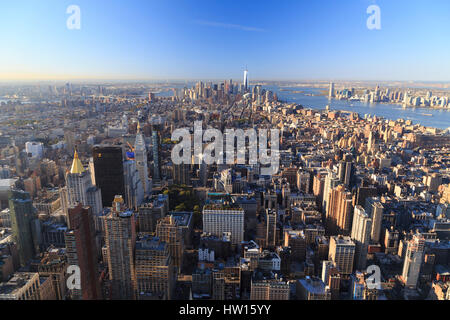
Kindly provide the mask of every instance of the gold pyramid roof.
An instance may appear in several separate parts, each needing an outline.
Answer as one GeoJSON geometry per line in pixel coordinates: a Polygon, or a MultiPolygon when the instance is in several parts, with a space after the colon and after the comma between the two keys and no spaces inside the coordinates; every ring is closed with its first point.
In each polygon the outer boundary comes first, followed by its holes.
{"type": "Polygon", "coordinates": [[[74,157],[72,165],[70,172],[70,173],[75,174],[80,174],[84,172],[85,171],[81,161],[78,156],[78,154],[76,150],[75,149],[74,157]]]}

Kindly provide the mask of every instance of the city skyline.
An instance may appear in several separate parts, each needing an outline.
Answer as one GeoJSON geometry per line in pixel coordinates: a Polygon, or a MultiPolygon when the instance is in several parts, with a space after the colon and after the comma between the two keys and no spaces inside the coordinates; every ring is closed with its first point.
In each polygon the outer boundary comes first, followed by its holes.
{"type": "Polygon", "coordinates": [[[3,35],[5,49],[0,52],[1,70],[0,81],[11,80],[170,80],[231,78],[240,79],[246,65],[249,70],[249,80],[307,80],[436,81],[449,81],[450,62],[444,57],[449,48],[445,30],[449,30],[450,22],[444,18],[450,3],[440,0],[432,6],[420,1],[376,1],[357,1],[341,4],[320,1],[312,3],[288,1],[276,5],[269,1],[254,3],[210,3],[202,0],[187,4],[179,1],[134,2],[130,4],[98,2],[92,3],[83,0],[76,3],[47,1],[37,3],[29,1],[4,4],[0,14],[2,30],[11,30],[3,35]],[[374,4],[379,6],[381,14],[381,30],[369,30],[366,25],[368,17],[367,8],[374,4]],[[73,3],[80,8],[80,30],[69,30],[65,24],[70,16],[65,10],[73,3]],[[429,50],[433,44],[439,44],[439,50],[429,50]]]}
{"type": "Polygon", "coordinates": [[[232,316],[277,317],[298,307],[302,301],[383,301],[450,300],[450,80],[448,0],[422,1],[418,0],[278,1],[135,0],[131,2],[98,0],[24,0],[0,4],[0,229],[0,304],[5,300],[75,300],[141,300],[147,307],[167,299],[172,301],[163,314],[199,318],[219,318],[232,316]]]}
{"type": "MultiPolygon", "coordinates": [[[[196,83],[189,87],[172,88],[173,96],[157,95],[142,85],[90,86],[48,86],[44,91],[30,85],[9,88],[12,95],[30,102],[10,101],[0,103],[3,108],[0,145],[0,253],[0,299],[39,300],[264,300],[450,300],[450,223],[449,130],[415,124],[409,119],[394,120],[329,108],[314,109],[279,99],[282,92],[271,86],[255,85],[227,81],[220,83],[196,83]],[[268,141],[261,143],[260,133],[270,129],[270,164],[266,155],[252,151],[250,137],[258,131],[259,149],[269,150],[268,141]],[[198,140],[207,143],[200,164],[190,155],[198,140]],[[221,137],[224,130],[237,136],[236,147],[221,137]],[[179,145],[188,158],[178,165],[179,145]],[[221,159],[225,140],[227,162],[221,159]]],[[[347,104],[369,101],[402,101],[406,104],[423,105],[447,113],[448,97],[428,91],[405,92],[380,88],[339,89],[330,84],[330,90],[313,98],[332,103],[327,94],[347,104]]]]}

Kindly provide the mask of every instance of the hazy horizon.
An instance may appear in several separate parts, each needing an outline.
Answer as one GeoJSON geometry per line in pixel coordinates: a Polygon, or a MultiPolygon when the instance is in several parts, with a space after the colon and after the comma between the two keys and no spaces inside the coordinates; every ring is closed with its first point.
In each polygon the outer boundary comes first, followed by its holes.
{"type": "MultiPolygon", "coordinates": [[[[115,78],[72,78],[50,79],[0,79],[0,83],[4,84],[13,83],[20,83],[24,84],[31,83],[65,83],[69,82],[74,84],[81,83],[85,84],[90,83],[101,83],[105,84],[110,83],[155,83],[159,84],[170,83],[196,82],[200,81],[205,82],[218,82],[231,80],[230,78],[222,77],[217,77],[215,78],[177,78],[171,79],[155,78],[156,79],[149,78],[115,78]]],[[[322,83],[327,86],[330,82],[339,84],[340,83],[348,82],[355,83],[372,83],[377,84],[388,83],[392,84],[396,83],[407,84],[441,84],[450,85],[450,81],[405,80],[382,80],[360,79],[309,79],[305,78],[291,79],[272,78],[262,79],[249,79],[249,83],[271,82],[302,83],[306,83],[317,84],[322,83]]],[[[231,78],[232,81],[236,83],[242,83],[242,79],[235,78],[231,78]]]]}

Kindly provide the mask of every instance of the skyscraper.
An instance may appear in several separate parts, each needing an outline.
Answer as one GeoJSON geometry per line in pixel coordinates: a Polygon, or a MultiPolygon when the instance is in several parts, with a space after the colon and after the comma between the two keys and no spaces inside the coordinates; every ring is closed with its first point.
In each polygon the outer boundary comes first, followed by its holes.
{"type": "Polygon", "coordinates": [[[156,229],[156,236],[162,241],[166,242],[176,270],[180,271],[181,269],[183,257],[184,248],[184,244],[182,230],[178,225],[177,221],[171,214],[159,220],[156,229]]]}
{"type": "Polygon", "coordinates": [[[181,163],[183,164],[173,164],[173,178],[174,184],[185,185],[189,185],[191,184],[190,175],[190,166],[189,164],[185,164],[181,163]]]}
{"type": "Polygon", "coordinates": [[[277,215],[276,211],[272,211],[271,209],[266,209],[266,240],[266,246],[269,247],[275,248],[275,247],[277,243],[277,215]]]}
{"type": "Polygon", "coordinates": [[[329,93],[329,98],[331,98],[335,97],[334,88],[334,83],[332,82],[330,82],[329,93]]]}
{"type": "Polygon", "coordinates": [[[201,162],[199,166],[199,173],[200,185],[204,187],[206,187],[208,179],[208,165],[205,163],[203,154],[201,154],[200,159],[201,162]]]}
{"type": "Polygon", "coordinates": [[[408,244],[405,258],[403,267],[402,278],[406,286],[412,288],[416,288],[419,276],[424,253],[425,241],[423,235],[419,234],[415,234],[412,239],[408,241],[408,244]]]}
{"type": "Polygon", "coordinates": [[[135,258],[137,285],[137,297],[139,300],[154,299],[162,299],[169,300],[172,298],[172,294],[176,279],[176,273],[174,272],[173,263],[169,252],[169,248],[166,242],[161,241],[160,238],[147,236],[136,242],[136,251],[135,258]]]}
{"type": "Polygon", "coordinates": [[[104,207],[110,206],[116,195],[125,196],[123,160],[122,148],[118,146],[111,146],[102,145],[93,147],[93,160],[95,176],[95,184],[101,189],[102,203],[104,207]]]}
{"type": "MultiPolygon", "coordinates": [[[[84,168],[78,156],[77,150],[75,152],[73,162],[70,171],[67,172],[65,177],[67,189],[67,206],[76,206],[81,203],[84,206],[90,206],[93,214],[95,216],[99,215],[103,209],[100,189],[92,184],[90,173],[86,170],[84,168]]],[[[71,229],[70,221],[68,225],[71,229]]]]}
{"type": "Polygon", "coordinates": [[[305,235],[303,230],[286,230],[284,233],[284,247],[290,247],[291,249],[290,258],[294,261],[305,261],[306,255],[306,249],[307,247],[305,235]]]}
{"type": "Polygon", "coordinates": [[[347,275],[351,274],[353,270],[355,249],[355,244],[350,237],[346,237],[339,235],[341,236],[333,236],[330,238],[329,259],[334,262],[338,269],[341,274],[347,275]]]}
{"type": "Polygon", "coordinates": [[[152,127],[152,143],[153,165],[153,175],[152,177],[155,182],[159,182],[161,179],[161,152],[160,135],[159,131],[160,129],[159,125],[154,124],[152,127]]]}
{"type": "Polygon", "coordinates": [[[137,224],[139,233],[153,233],[156,231],[156,227],[158,220],[164,217],[168,213],[169,207],[169,202],[168,195],[159,194],[158,196],[153,196],[144,203],[138,208],[137,224]]]}
{"type": "Polygon", "coordinates": [[[314,176],[313,181],[313,195],[317,197],[319,204],[323,210],[327,207],[323,207],[324,192],[324,188],[327,174],[324,172],[319,172],[314,176]]]}
{"type": "Polygon", "coordinates": [[[355,243],[355,267],[359,270],[365,270],[366,267],[367,253],[372,227],[372,221],[365,211],[361,206],[357,205],[354,210],[352,228],[351,238],[355,243]]]}
{"type": "Polygon", "coordinates": [[[35,210],[32,205],[32,201],[29,193],[19,190],[11,190],[9,193],[9,205],[11,220],[12,231],[14,239],[17,244],[20,265],[25,266],[29,260],[33,258],[36,252],[36,242],[33,236],[35,233],[35,229],[33,225],[36,221],[35,210]]]}
{"type": "Polygon", "coordinates": [[[133,212],[125,209],[124,201],[121,196],[115,197],[111,211],[108,215],[103,217],[105,230],[105,239],[107,254],[109,277],[111,285],[111,298],[116,300],[125,299],[134,299],[136,292],[136,283],[134,261],[134,253],[136,237],[135,226],[135,218],[133,212]]]}
{"type": "Polygon", "coordinates": [[[380,201],[380,199],[376,197],[366,198],[365,212],[369,215],[372,220],[371,241],[374,243],[378,243],[380,239],[381,228],[384,208],[380,201]]]}
{"type": "Polygon", "coordinates": [[[139,173],[140,178],[144,192],[145,196],[149,194],[151,190],[149,184],[148,173],[147,150],[143,134],[142,135],[141,128],[138,121],[137,129],[137,133],[135,143],[135,155],[136,167],[139,173]]]}
{"type": "Polygon", "coordinates": [[[243,83],[244,87],[244,91],[247,92],[248,90],[248,71],[247,68],[244,72],[244,81],[243,83]]]}
{"type": "Polygon", "coordinates": [[[231,232],[231,244],[238,244],[243,241],[244,229],[244,210],[238,206],[228,206],[217,204],[206,204],[203,209],[203,231],[222,238],[224,232],[231,232]]]}
{"type": "Polygon", "coordinates": [[[354,169],[354,165],[353,162],[349,161],[340,161],[339,164],[339,178],[340,182],[344,184],[347,187],[351,186],[353,182],[354,169]]]}
{"type": "Polygon", "coordinates": [[[71,298],[77,299],[92,300],[101,299],[101,293],[99,281],[99,276],[97,264],[98,260],[95,239],[95,234],[94,221],[91,207],[82,207],[82,203],[69,208],[68,213],[68,218],[71,229],[67,232],[65,237],[68,260],[68,265],[76,265],[80,267],[81,285],[81,292],[75,289],[71,298]]]}
{"type": "Polygon", "coordinates": [[[328,208],[326,212],[326,228],[328,233],[332,235],[336,235],[340,234],[349,235],[351,231],[352,214],[353,209],[352,204],[352,194],[342,185],[340,185],[333,189],[332,189],[329,195],[328,208]]]}
{"type": "Polygon", "coordinates": [[[135,160],[127,160],[123,162],[124,176],[124,185],[125,191],[124,195],[128,208],[132,208],[137,210],[138,206],[143,203],[144,197],[144,192],[140,178],[139,173],[137,169],[135,160]]]}
{"type": "Polygon", "coordinates": [[[296,182],[297,188],[298,190],[307,194],[311,193],[310,192],[310,188],[311,176],[310,172],[307,171],[302,169],[299,169],[296,173],[296,182]]]}
{"type": "Polygon", "coordinates": [[[323,190],[322,207],[326,214],[328,213],[328,207],[330,193],[332,189],[339,185],[340,182],[339,179],[333,171],[329,169],[327,169],[325,177],[324,185],[323,190]]]}

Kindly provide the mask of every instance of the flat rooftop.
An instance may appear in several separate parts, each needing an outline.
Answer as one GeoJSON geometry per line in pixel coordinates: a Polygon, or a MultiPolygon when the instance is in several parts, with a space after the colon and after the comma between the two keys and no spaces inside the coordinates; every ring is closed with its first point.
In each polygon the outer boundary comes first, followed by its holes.
{"type": "Polygon", "coordinates": [[[305,279],[301,279],[297,281],[310,293],[315,294],[325,294],[327,286],[325,284],[321,279],[315,277],[311,278],[312,277],[306,277],[305,279]]]}
{"type": "Polygon", "coordinates": [[[192,218],[193,212],[169,212],[169,215],[173,216],[173,217],[176,221],[179,227],[180,226],[187,226],[189,225],[192,218]]]}
{"type": "Polygon", "coordinates": [[[13,294],[15,293],[13,292],[22,287],[36,275],[38,273],[24,272],[19,272],[14,274],[12,278],[6,283],[1,283],[0,286],[0,294],[13,294]]]}
{"type": "Polygon", "coordinates": [[[208,203],[210,204],[206,204],[203,208],[203,210],[226,210],[239,211],[243,211],[243,209],[237,204],[229,203],[231,204],[217,203],[208,203]]]}
{"type": "Polygon", "coordinates": [[[332,236],[334,237],[330,237],[335,240],[336,244],[341,245],[355,245],[351,238],[348,236],[332,236]]]}

